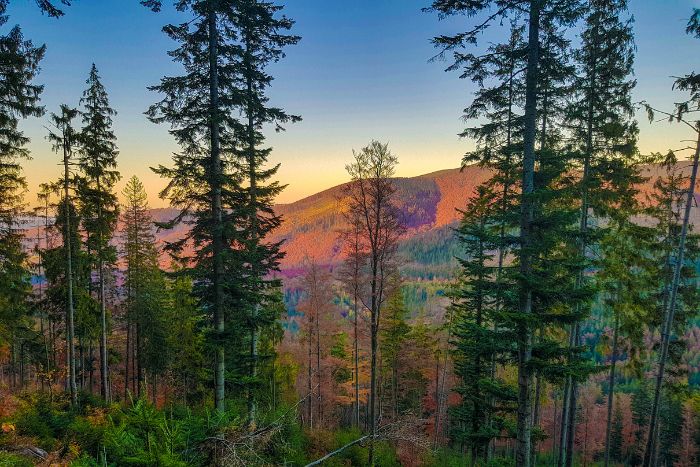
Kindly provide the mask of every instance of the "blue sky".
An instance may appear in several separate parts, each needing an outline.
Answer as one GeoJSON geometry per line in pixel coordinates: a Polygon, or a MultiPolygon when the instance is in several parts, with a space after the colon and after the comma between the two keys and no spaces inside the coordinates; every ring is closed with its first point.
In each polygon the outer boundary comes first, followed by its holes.
{"type": "MultiPolygon", "coordinates": [[[[286,0],[286,14],[297,21],[294,32],[303,37],[299,44],[288,49],[287,57],[271,70],[276,78],[270,94],[274,103],[305,119],[281,134],[270,134],[269,143],[274,147],[273,162],[282,162],[279,179],[290,185],[279,201],[290,202],[346,180],[344,167],[354,148],[360,148],[373,138],[388,142],[401,161],[397,175],[410,176],[458,166],[462,154],[473,145],[456,137],[462,128],[461,111],[468,104],[473,86],[453,73],[444,73],[445,63],[427,61],[435,52],[428,40],[435,35],[465,29],[471,20],[465,17],[440,23],[435,16],[420,11],[430,0],[286,0]]],[[[164,127],[148,123],[142,112],[159,97],[145,88],[158,82],[161,76],[179,72],[166,53],[174,44],[160,31],[163,24],[178,19],[171,7],[156,15],[141,7],[136,0],[76,0],[59,21],[39,14],[32,0],[12,0],[9,7],[10,24],[20,24],[26,37],[37,43],[46,43],[48,48],[38,82],[46,85],[43,101],[49,111],[55,111],[62,102],[77,105],[91,62],[96,62],[118,114],[115,124],[120,150],[119,163],[124,180],[135,173],[147,184],[152,206],[164,205],[155,195],[163,183],[147,167],[169,162],[171,153],[177,149],[164,127]]],[[[671,75],[685,74],[696,67],[700,43],[684,35],[684,27],[692,7],[700,7],[699,0],[629,0],[636,20],[637,52],[635,100],[645,99],[661,108],[672,106],[671,75]]],[[[24,164],[30,187],[28,201],[33,202],[37,184],[58,177],[58,159],[44,139],[46,119],[31,119],[22,124],[31,140],[33,160],[24,164]]],[[[682,128],[660,123],[649,125],[640,114],[640,149],[646,152],[678,147],[687,134],[682,128]]]]}

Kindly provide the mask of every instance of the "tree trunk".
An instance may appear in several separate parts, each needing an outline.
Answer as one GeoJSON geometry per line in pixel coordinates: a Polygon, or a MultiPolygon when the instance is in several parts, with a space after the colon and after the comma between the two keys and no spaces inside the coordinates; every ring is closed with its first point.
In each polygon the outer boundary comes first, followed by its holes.
{"type": "MultiPolygon", "coordinates": [[[[255,125],[255,113],[253,104],[254,98],[252,59],[250,48],[252,39],[248,32],[245,39],[246,47],[245,59],[246,63],[247,109],[248,166],[250,214],[250,232],[253,248],[257,247],[259,240],[257,202],[257,171],[255,125]]],[[[251,322],[251,377],[254,382],[257,377],[258,343],[257,321],[258,303],[253,306],[253,314],[251,322]]],[[[250,427],[255,430],[257,408],[254,390],[248,389],[248,412],[250,427]]],[[[257,265],[251,264],[252,272],[255,281],[260,281],[257,265]]],[[[319,404],[320,402],[320,384],[319,386],[319,404]]]]}
{"type": "Polygon", "coordinates": [[[220,146],[218,62],[218,44],[217,15],[215,9],[216,1],[210,0],[207,15],[209,39],[208,47],[209,63],[209,98],[210,154],[209,181],[212,192],[212,214],[214,222],[212,248],[214,268],[213,281],[213,314],[216,336],[215,353],[216,357],[215,368],[215,409],[222,413],[225,409],[225,347],[223,341],[225,329],[225,319],[223,307],[223,257],[223,232],[220,146]]]}
{"type": "Polygon", "coordinates": [[[100,360],[100,380],[101,396],[105,401],[110,402],[109,383],[108,354],[107,356],[107,331],[106,308],[106,300],[104,276],[104,266],[102,257],[102,251],[97,253],[101,256],[98,262],[99,274],[100,315],[100,342],[99,346],[100,360]]]}
{"type": "Polygon", "coordinates": [[[65,214],[66,218],[64,224],[64,247],[66,251],[66,271],[67,295],[66,338],[68,366],[68,384],[72,407],[77,406],[76,369],[74,339],[74,312],[72,258],[71,231],[70,217],[71,217],[69,190],[69,153],[66,146],[65,135],[64,137],[64,188],[65,214]]]}
{"type": "MultiPolygon", "coordinates": [[[[531,233],[534,215],[534,201],[531,196],[534,191],[535,150],[537,107],[537,88],[539,60],[539,42],[540,0],[530,0],[528,43],[528,54],[526,76],[526,95],[524,125],[524,147],[522,177],[522,197],[520,231],[521,252],[520,257],[520,272],[523,278],[529,278],[531,274],[531,233]]],[[[531,373],[530,362],[532,350],[532,332],[526,319],[532,312],[532,292],[526,281],[521,281],[520,300],[520,311],[523,317],[518,325],[517,333],[518,343],[518,394],[516,466],[521,467],[530,467],[531,427],[531,373]]]]}
{"type": "Polygon", "coordinates": [[[436,367],[435,390],[436,408],[435,412],[434,439],[434,449],[437,449],[438,445],[438,436],[440,424],[440,397],[439,388],[440,390],[439,381],[440,370],[439,353],[436,357],[436,367]]]}
{"type": "Polygon", "coordinates": [[[127,317],[127,323],[126,346],[125,357],[126,355],[125,364],[124,387],[124,400],[128,399],[129,390],[130,366],[130,362],[131,350],[130,346],[131,336],[131,326],[127,317]]]}
{"type": "MultiPolygon", "coordinates": [[[[371,324],[371,374],[370,391],[369,412],[370,434],[369,457],[369,463],[370,467],[374,467],[375,464],[374,453],[376,432],[377,430],[376,409],[377,369],[377,343],[378,325],[377,314],[375,310],[375,298],[373,297],[371,324]]],[[[373,280],[372,290],[375,295],[376,285],[373,280]]]]}
{"type": "Polygon", "coordinates": [[[612,350],[610,371],[609,374],[609,382],[607,406],[606,433],[605,444],[604,467],[608,467],[610,456],[610,443],[612,422],[614,395],[615,375],[617,356],[618,337],[619,329],[619,315],[616,311],[615,314],[612,350]]]}
{"type": "MultiPolygon", "coordinates": [[[[569,407],[571,387],[571,378],[566,378],[565,384],[562,395],[561,429],[559,435],[559,447],[557,463],[557,467],[563,467],[566,461],[567,443],[567,438],[569,431],[568,427],[569,425],[569,407]]],[[[573,328],[569,335],[569,346],[572,346],[571,342],[574,337],[573,328]]]]}
{"type": "Polygon", "coordinates": [[[692,206],[694,199],[700,153],[700,124],[695,128],[698,132],[689,188],[688,190],[682,226],[675,265],[666,315],[662,330],[661,351],[659,358],[659,365],[656,378],[654,397],[643,464],[644,467],[651,467],[653,459],[652,454],[655,449],[655,439],[654,434],[657,428],[660,399],[669,347],[673,324],[678,293],[685,252],[685,244],[687,236],[692,206]]]}
{"type": "Polygon", "coordinates": [[[354,311],[354,377],[355,381],[354,388],[355,395],[354,418],[355,427],[359,428],[360,422],[359,386],[359,358],[358,313],[358,288],[356,283],[354,289],[354,297],[353,301],[354,311]]]}
{"type": "Polygon", "coordinates": [[[135,329],[135,353],[134,358],[135,372],[133,384],[135,386],[134,391],[138,398],[142,397],[141,396],[142,374],[143,376],[142,365],[142,358],[141,354],[142,346],[141,339],[142,341],[140,326],[137,321],[135,329]]]}
{"type": "Polygon", "coordinates": [[[88,356],[90,364],[89,371],[89,385],[91,394],[94,394],[94,349],[92,340],[90,340],[88,352],[88,356]]]}
{"type": "Polygon", "coordinates": [[[320,307],[316,314],[316,355],[317,377],[318,390],[317,399],[317,416],[319,428],[322,424],[322,380],[321,357],[320,332],[320,307]]]}
{"type": "Polygon", "coordinates": [[[307,410],[308,424],[310,429],[313,429],[313,400],[312,393],[313,393],[312,384],[313,381],[312,376],[313,372],[312,367],[312,343],[313,329],[310,321],[309,325],[308,346],[308,354],[307,365],[308,369],[307,382],[307,410]]]}

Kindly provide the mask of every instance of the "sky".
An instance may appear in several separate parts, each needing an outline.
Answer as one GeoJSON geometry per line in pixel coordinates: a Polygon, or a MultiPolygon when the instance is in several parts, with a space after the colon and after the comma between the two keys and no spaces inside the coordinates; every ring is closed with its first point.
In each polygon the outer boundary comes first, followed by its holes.
{"type": "MultiPolygon", "coordinates": [[[[292,32],[303,37],[299,44],[287,49],[287,57],[270,68],[275,80],[270,91],[271,102],[303,117],[303,122],[289,126],[284,133],[269,133],[268,144],[274,148],[270,163],[281,163],[278,179],[289,186],[277,201],[291,202],[346,181],[345,164],[349,162],[353,149],[359,149],[373,139],[387,142],[399,159],[398,176],[413,176],[459,166],[462,155],[474,144],[457,136],[465,125],[460,117],[475,88],[472,83],[444,70],[449,63],[429,60],[436,52],[430,43],[432,36],[465,30],[475,20],[463,17],[441,22],[435,15],[421,12],[430,0],[282,0],[286,14],[297,22],[292,32]]],[[[120,151],[119,168],[123,177],[117,189],[121,190],[129,176],[136,175],[146,184],[152,208],[168,205],[156,195],[165,183],[148,168],[168,163],[177,147],[164,126],[150,123],[142,113],[160,97],[146,88],[157,83],[162,76],[178,74],[179,68],[166,53],[176,45],[161,32],[162,25],[181,19],[171,6],[156,15],[132,0],[75,0],[62,19],[54,19],[40,14],[33,0],[11,0],[9,25],[20,24],[26,38],[48,47],[37,82],[46,86],[41,101],[48,111],[57,111],[61,103],[77,105],[92,63],[96,63],[117,113],[114,124],[120,151]]],[[[630,12],[634,16],[637,48],[635,101],[645,100],[660,108],[670,108],[678,96],[671,91],[672,77],[691,72],[696,66],[700,43],[683,32],[692,7],[700,7],[700,0],[630,0],[630,12]]],[[[32,140],[29,146],[33,159],[23,164],[29,185],[28,202],[33,204],[39,183],[59,178],[59,159],[45,139],[47,117],[25,120],[21,127],[32,140]]],[[[681,147],[688,135],[681,125],[649,124],[640,112],[640,150],[645,153],[681,147]]],[[[499,30],[491,30],[483,40],[498,40],[499,30]]]]}

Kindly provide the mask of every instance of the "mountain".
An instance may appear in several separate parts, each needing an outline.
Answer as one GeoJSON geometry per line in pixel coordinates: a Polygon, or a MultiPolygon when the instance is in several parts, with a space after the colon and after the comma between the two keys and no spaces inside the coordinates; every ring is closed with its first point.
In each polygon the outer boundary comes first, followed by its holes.
{"type": "MultiPolygon", "coordinates": [[[[451,227],[455,225],[459,217],[458,208],[463,208],[477,185],[488,179],[489,171],[471,165],[463,170],[449,169],[415,177],[394,179],[398,204],[407,230],[402,239],[400,248],[409,264],[406,269],[427,268],[421,273],[430,274],[429,269],[445,265],[450,262],[449,241],[452,237],[451,227]]],[[[304,263],[306,258],[314,258],[317,262],[332,265],[343,259],[342,246],[338,238],[338,232],[346,226],[343,216],[343,189],[345,185],[339,185],[293,203],[278,205],[275,210],[283,216],[285,222],[275,234],[275,239],[284,240],[284,249],[286,256],[282,264],[282,270],[292,274],[304,263]]]]}
{"type": "MultiPolygon", "coordinates": [[[[405,272],[410,277],[430,279],[437,277],[446,277],[451,275],[455,250],[452,229],[460,218],[457,209],[463,208],[476,187],[490,176],[488,170],[473,166],[461,170],[449,169],[419,176],[394,179],[397,192],[396,198],[407,230],[402,238],[400,249],[406,261],[405,272]]],[[[275,205],[275,210],[283,216],[284,222],[271,239],[275,241],[283,240],[283,249],[286,255],[281,264],[282,274],[287,277],[293,277],[299,274],[308,258],[329,266],[337,265],[344,258],[339,233],[346,226],[344,218],[343,184],[320,192],[292,203],[275,205]]],[[[171,230],[162,230],[157,233],[158,240],[168,242],[182,237],[186,226],[181,225],[171,230]]],[[[156,221],[165,221],[172,218],[176,213],[173,209],[165,208],[150,211],[156,221]]]]}

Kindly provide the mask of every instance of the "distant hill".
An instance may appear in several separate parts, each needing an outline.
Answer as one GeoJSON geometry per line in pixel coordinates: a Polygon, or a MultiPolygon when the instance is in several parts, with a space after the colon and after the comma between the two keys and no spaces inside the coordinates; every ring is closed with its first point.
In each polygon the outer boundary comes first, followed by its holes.
{"type": "MultiPolygon", "coordinates": [[[[450,169],[410,178],[396,178],[397,198],[407,231],[400,246],[408,263],[407,269],[420,274],[431,274],[430,269],[436,269],[449,263],[452,255],[450,249],[452,234],[450,229],[459,218],[457,209],[465,207],[476,186],[488,178],[488,171],[472,165],[463,171],[450,169]]],[[[275,234],[275,239],[283,239],[286,256],[282,264],[282,269],[291,273],[305,262],[305,258],[313,258],[318,262],[331,265],[340,262],[343,257],[342,247],[337,233],[345,227],[343,212],[344,207],[343,194],[343,184],[289,204],[278,205],[276,209],[284,218],[285,222],[275,234]]]]}
{"type": "MultiPolygon", "coordinates": [[[[397,199],[407,230],[401,242],[400,249],[406,261],[405,273],[411,277],[429,279],[451,275],[455,250],[452,229],[460,216],[457,210],[465,207],[468,198],[473,194],[475,187],[487,179],[490,174],[487,170],[471,165],[462,171],[458,169],[449,169],[415,177],[396,178],[397,199]]],[[[319,263],[331,266],[339,263],[344,257],[338,233],[345,227],[343,191],[344,185],[339,185],[291,203],[276,205],[275,210],[283,216],[284,222],[274,235],[272,240],[284,240],[283,249],[286,254],[281,266],[283,274],[288,277],[296,276],[302,269],[305,261],[312,258],[319,263]]],[[[185,225],[169,230],[161,230],[157,235],[159,240],[172,241],[183,236],[185,225]]],[[[152,209],[154,220],[161,221],[169,219],[175,214],[174,209],[152,209]]]]}

